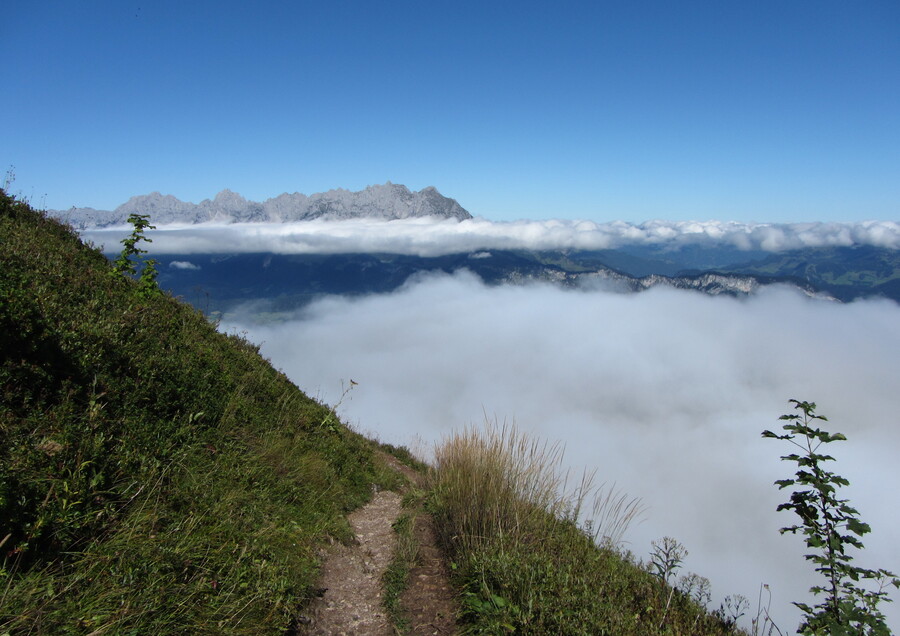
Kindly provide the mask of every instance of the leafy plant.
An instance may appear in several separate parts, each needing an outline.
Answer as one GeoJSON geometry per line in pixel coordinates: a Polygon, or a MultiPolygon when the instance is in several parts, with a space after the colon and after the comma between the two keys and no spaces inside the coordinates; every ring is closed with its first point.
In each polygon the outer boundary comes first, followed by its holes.
{"type": "Polygon", "coordinates": [[[149,297],[160,293],[156,280],[158,273],[157,266],[159,262],[154,259],[142,259],[141,255],[148,251],[137,246],[140,241],[151,242],[153,240],[144,236],[145,230],[157,228],[149,223],[149,215],[132,214],[127,218],[133,227],[132,233],[122,241],[123,249],[115,261],[113,268],[113,275],[132,276],[137,275],[138,262],[142,260],[142,267],[138,280],[138,294],[142,297],[149,297]]]}
{"type": "Polygon", "coordinates": [[[719,609],[714,612],[722,620],[728,624],[735,625],[740,618],[744,615],[749,607],[749,602],[743,595],[738,594],[726,596],[724,600],[720,605],[719,609]]]}
{"type": "Polygon", "coordinates": [[[140,296],[145,297],[156,295],[161,293],[156,281],[158,273],[157,266],[158,262],[154,259],[146,259],[143,264],[143,268],[138,280],[139,288],[138,292],[140,296]]]}
{"type": "Polygon", "coordinates": [[[789,501],[778,506],[777,510],[792,510],[800,517],[801,523],[781,528],[780,533],[802,533],[805,537],[806,546],[814,551],[805,556],[826,579],[826,583],[809,589],[816,595],[825,595],[824,601],[814,606],[804,603],[793,603],[805,613],[799,632],[807,634],[890,634],[883,615],[877,608],[880,601],[890,601],[884,589],[888,583],[900,588],[900,582],[894,574],[883,569],[865,569],[851,564],[852,557],[848,552],[849,548],[863,549],[860,537],[872,530],[869,525],[859,520],[857,510],[849,505],[848,500],[837,498],[837,488],[850,485],[846,479],[824,468],[824,462],[834,461],[834,457],[818,452],[822,444],[847,440],[843,434],[828,432],[817,427],[817,421],[827,421],[827,417],[815,414],[816,404],[792,399],[793,407],[801,412],[782,415],[780,419],[788,422],[782,427],[787,433],[779,435],[767,430],[762,433],[763,437],[788,441],[802,452],[781,456],[782,460],[796,462],[799,468],[794,478],[775,481],[780,489],[796,486],[789,501]],[[857,584],[861,579],[878,582],[878,591],[870,591],[857,584]]]}
{"type": "Polygon", "coordinates": [[[695,601],[699,605],[705,607],[711,600],[711,584],[708,578],[699,575],[695,573],[689,573],[680,577],[678,581],[678,590],[695,601]]]}
{"type": "Polygon", "coordinates": [[[462,594],[462,612],[473,618],[474,626],[470,627],[470,632],[476,634],[488,634],[517,633],[516,623],[521,621],[522,615],[521,609],[501,596],[485,589],[478,593],[467,591],[462,594]]]}
{"type": "Polygon", "coordinates": [[[137,272],[136,268],[137,264],[132,258],[139,258],[148,251],[137,246],[140,241],[144,241],[149,243],[153,240],[144,236],[145,229],[156,229],[149,221],[149,215],[131,214],[128,218],[128,222],[132,224],[133,228],[131,235],[122,240],[123,247],[122,251],[114,263],[113,273],[120,275],[135,275],[137,272]]]}

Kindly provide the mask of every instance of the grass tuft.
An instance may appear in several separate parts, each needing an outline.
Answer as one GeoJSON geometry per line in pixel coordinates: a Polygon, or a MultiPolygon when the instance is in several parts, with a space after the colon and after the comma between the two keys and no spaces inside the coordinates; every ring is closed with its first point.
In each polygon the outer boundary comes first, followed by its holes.
{"type": "Polygon", "coordinates": [[[592,517],[580,526],[585,533],[606,544],[617,545],[628,526],[643,511],[640,502],[614,490],[593,487],[593,474],[585,473],[575,489],[569,488],[569,475],[561,470],[563,453],[561,446],[532,438],[518,431],[514,425],[488,423],[483,431],[470,428],[451,436],[436,448],[431,488],[441,514],[441,526],[446,529],[445,540],[467,551],[476,548],[484,541],[507,540],[527,543],[541,540],[555,529],[561,520],[577,526],[587,503],[590,499],[592,517]]]}

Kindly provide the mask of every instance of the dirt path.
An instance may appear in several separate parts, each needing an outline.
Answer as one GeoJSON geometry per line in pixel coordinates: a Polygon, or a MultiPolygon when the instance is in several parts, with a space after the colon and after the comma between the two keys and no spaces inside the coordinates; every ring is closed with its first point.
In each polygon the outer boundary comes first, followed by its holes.
{"type": "Polygon", "coordinates": [[[310,622],[303,633],[313,636],[390,636],[394,633],[382,605],[382,589],[381,578],[392,558],[395,542],[394,534],[391,526],[401,512],[401,496],[388,490],[376,493],[370,503],[351,514],[348,519],[355,533],[358,544],[351,546],[336,544],[323,565],[320,583],[325,592],[311,604],[307,611],[310,622]]]}
{"type": "MultiPolygon", "coordinates": [[[[455,595],[450,583],[449,572],[443,553],[438,544],[433,522],[430,515],[421,511],[416,517],[413,533],[418,544],[418,555],[416,564],[409,572],[409,585],[401,597],[401,605],[409,620],[409,633],[418,636],[448,635],[457,633],[456,617],[457,605],[455,595]]],[[[404,465],[395,458],[385,454],[384,459],[391,466],[403,474],[414,484],[421,487],[424,481],[423,475],[404,465]]]]}
{"type": "MultiPolygon", "coordinates": [[[[309,605],[299,633],[311,636],[392,636],[397,633],[390,623],[383,606],[382,576],[393,557],[396,540],[392,525],[401,514],[401,495],[388,491],[378,491],[367,505],[347,517],[356,536],[356,544],[349,546],[334,544],[322,567],[320,583],[323,593],[309,605]]],[[[446,565],[436,539],[430,516],[421,511],[416,517],[414,533],[419,546],[416,564],[410,571],[408,588],[401,597],[401,605],[408,618],[409,635],[445,635],[457,633],[455,621],[456,605],[446,565]]],[[[414,483],[419,483],[422,476],[390,456],[384,454],[383,459],[391,467],[407,476],[414,483]]]]}

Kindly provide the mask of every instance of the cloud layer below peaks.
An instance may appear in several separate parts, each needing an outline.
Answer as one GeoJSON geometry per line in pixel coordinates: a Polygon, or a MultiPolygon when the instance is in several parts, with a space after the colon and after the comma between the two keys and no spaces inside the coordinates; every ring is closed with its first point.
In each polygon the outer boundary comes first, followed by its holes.
{"type": "MultiPolygon", "coordinates": [[[[774,252],[811,247],[867,245],[900,250],[900,223],[892,221],[872,221],[849,223],[752,224],[720,221],[653,221],[637,224],[620,221],[601,223],[572,220],[494,222],[479,218],[460,221],[425,217],[397,220],[356,219],[339,221],[316,220],[290,223],[257,223],[161,225],[147,234],[153,241],[152,252],[159,254],[229,253],[331,254],[336,253],[393,253],[427,257],[489,249],[553,250],[558,249],[599,250],[644,245],[676,249],[687,246],[726,247],[774,252]]],[[[120,240],[130,232],[130,228],[120,227],[82,231],[82,237],[111,252],[117,251],[120,240]]]]}

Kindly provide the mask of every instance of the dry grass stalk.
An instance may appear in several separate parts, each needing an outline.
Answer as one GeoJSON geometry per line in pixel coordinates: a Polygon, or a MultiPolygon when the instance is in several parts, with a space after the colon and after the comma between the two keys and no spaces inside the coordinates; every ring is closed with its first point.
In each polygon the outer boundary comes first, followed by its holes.
{"type": "Polygon", "coordinates": [[[539,541],[562,520],[578,524],[587,501],[594,516],[581,524],[583,531],[599,543],[616,546],[628,526],[643,511],[639,500],[630,498],[613,488],[593,487],[594,473],[583,472],[578,487],[568,488],[568,473],[562,470],[563,449],[560,445],[538,440],[518,430],[515,425],[488,421],[482,430],[471,427],[452,435],[435,448],[432,487],[439,500],[445,539],[463,550],[470,550],[486,540],[539,541]]]}

